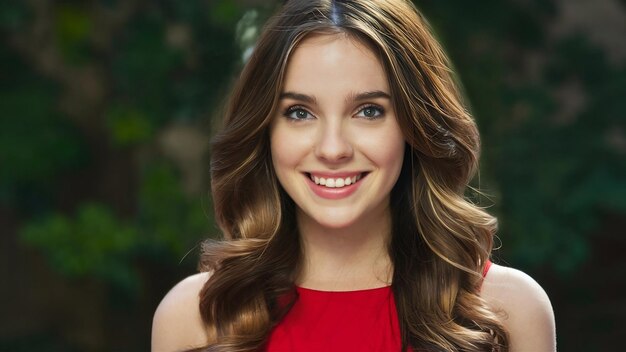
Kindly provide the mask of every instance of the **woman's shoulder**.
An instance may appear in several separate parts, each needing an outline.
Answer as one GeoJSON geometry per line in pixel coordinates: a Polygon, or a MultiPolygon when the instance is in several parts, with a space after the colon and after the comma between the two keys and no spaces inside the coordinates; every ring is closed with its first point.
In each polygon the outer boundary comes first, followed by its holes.
{"type": "Polygon", "coordinates": [[[158,306],[154,315],[152,330],[152,352],[167,351],[175,351],[195,348],[206,345],[208,341],[208,336],[199,309],[199,293],[209,277],[209,273],[200,273],[188,277],[180,282],[169,291],[158,306]]]}
{"type": "Polygon", "coordinates": [[[493,264],[485,277],[481,291],[481,295],[498,315],[510,336],[510,351],[555,351],[556,347],[554,315],[550,301],[544,289],[530,276],[519,270],[508,267],[493,264]]]}

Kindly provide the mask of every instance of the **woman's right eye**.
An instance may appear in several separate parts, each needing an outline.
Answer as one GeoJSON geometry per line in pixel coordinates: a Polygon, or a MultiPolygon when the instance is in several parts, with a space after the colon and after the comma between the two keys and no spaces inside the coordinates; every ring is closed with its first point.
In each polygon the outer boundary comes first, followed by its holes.
{"type": "Polygon", "coordinates": [[[298,106],[288,108],[284,113],[284,116],[291,119],[296,120],[303,120],[313,118],[313,115],[303,108],[298,106]]]}

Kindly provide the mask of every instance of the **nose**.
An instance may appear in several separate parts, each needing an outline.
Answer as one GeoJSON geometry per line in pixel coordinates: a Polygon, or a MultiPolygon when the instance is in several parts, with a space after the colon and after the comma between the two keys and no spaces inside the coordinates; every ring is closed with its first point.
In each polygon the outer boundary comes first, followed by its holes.
{"type": "Polygon", "coordinates": [[[338,163],[350,159],[353,154],[353,147],[347,132],[341,120],[337,121],[327,121],[321,127],[318,132],[319,133],[315,147],[315,155],[319,158],[330,163],[338,163]]]}

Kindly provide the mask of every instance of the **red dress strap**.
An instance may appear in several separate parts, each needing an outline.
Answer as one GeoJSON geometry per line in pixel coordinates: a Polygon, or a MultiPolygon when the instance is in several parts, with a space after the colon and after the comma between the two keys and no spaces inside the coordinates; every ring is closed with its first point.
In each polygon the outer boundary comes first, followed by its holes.
{"type": "Polygon", "coordinates": [[[488,259],[485,264],[482,275],[483,277],[484,278],[485,278],[492,264],[492,262],[488,259]]]}

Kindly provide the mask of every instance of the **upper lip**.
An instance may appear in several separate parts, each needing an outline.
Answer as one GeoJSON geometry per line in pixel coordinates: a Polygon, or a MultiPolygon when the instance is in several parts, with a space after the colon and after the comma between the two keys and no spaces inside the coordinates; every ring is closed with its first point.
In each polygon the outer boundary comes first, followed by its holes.
{"type": "Polygon", "coordinates": [[[366,173],[365,171],[353,171],[333,172],[329,172],[321,171],[319,172],[315,171],[311,171],[306,173],[317,177],[330,178],[343,178],[357,176],[366,173]]]}

